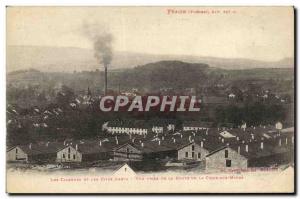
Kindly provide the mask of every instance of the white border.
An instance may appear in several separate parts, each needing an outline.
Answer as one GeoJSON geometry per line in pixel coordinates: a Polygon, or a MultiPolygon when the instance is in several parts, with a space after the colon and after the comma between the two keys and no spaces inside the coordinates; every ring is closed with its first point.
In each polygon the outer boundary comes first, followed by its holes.
{"type": "MultiPolygon", "coordinates": [[[[96,0],[73,0],[69,1],[55,0],[0,0],[0,21],[1,25],[0,28],[1,37],[0,42],[1,46],[0,51],[0,62],[2,63],[0,69],[0,111],[1,109],[0,118],[0,138],[1,154],[0,163],[1,167],[0,174],[0,194],[1,198],[6,198],[10,197],[5,193],[5,172],[6,130],[5,109],[6,105],[5,96],[5,87],[6,89],[5,80],[6,75],[5,46],[5,25],[6,27],[5,10],[6,6],[15,6],[19,5],[28,6],[98,6],[122,6],[120,5],[129,6],[140,6],[138,5],[159,6],[169,5],[178,6],[253,6],[257,5],[264,6],[278,6],[282,5],[289,6],[293,5],[299,9],[300,5],[300,1],[294,0],[247,0],[240,1],[236,0],[192,0],[174,0],[170,1],[166,0],[153,0],[149,1],[143,0],[128,0],[124,1],[120,0],[103,0],[100,2],[96,0]]],[[[297,92],[298,94],[300,89],[297,83],[297,92]]],[[[84,198],[87,196],[78,196],[78,198],[84,198]]],[[[111,197],[106,196],[100,196],[105,197],[114,198],[118,196],[111,197]]],[[[163,197],[166,198],[173,198],[174,196],[163,197]]],[[[298,133],[297,140],[299,144],[299,135],[298,133]]],[[[299,124],[299,116],[297,119],[297,124],[299,124]]],[[[41,198],[45,196],[38,196],[35,198],[41,198]]],[[[297,27],[299,24],[299,20],[297,20],[297,27]]],[[[259,198],[265,196],[254,196],[259,198]]],[[[297,75],[299,78],[299,69],[297,75]]],[[[295,56],[299,56],[299,52],[295,56]]],[[[297,168],[299,173],[299,165],[297,168]]],[[[210,197],[210,198],[214,198],[218,196],[210,197]]],[[[298,192],[300,187],[297,187],[298,192]]],[[[297,107],[297,114],[299,109],[297,107]]],[[[93,197],[99,197],[98,195],[93,197]]],[[[245,197],[251,197],[250,195],[245,197]]]]}

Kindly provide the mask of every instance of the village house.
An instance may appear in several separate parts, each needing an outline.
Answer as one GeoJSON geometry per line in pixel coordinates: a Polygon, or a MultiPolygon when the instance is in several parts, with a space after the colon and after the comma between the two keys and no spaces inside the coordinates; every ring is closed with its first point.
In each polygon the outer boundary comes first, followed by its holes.
{"type": "Polygon", "coordinates": [[[202,146],[202,147],[194,142],[184,145],[180,146],[177,147],[177,160],[187,160],[185,159],[195,160],[199,161],[205,159],[206,155],[209,153],[208,150],[204,149],[203,146],[203,142],[201,142],[202,146]]]}
{"type": "Polygon", "coordinates": [[[82,153],[78,151],[78,148],[74,148],[73,146],[66,146],[66,147],[62,149],[57,152],[57,157],[56,161],[59,162],[81,162],[82,160],[82,153]]]}
{"type": "Polygon", "coordinates": [[[114,161],[141,161],[143,157],[142,154],[142,152],[137,148],[132,145],[134,144],[127,143],[126,144],[116,147],[113,151],[113,157],[114,161]]]}
{"type": "Polygon", "coordinates": [[[169,123],[167,126],[167,130],[169,131],[173,131],[174,133],[175,128],[175,124],[173,124],[169,123]]]}
{"type": "Polygon", "coordinates": [[[165,131],[174,131],[175,129],[175,120],[160,120],[158,121],[149,121],[150,126],[152,126],[152,132],[157,133],[163,133],[165,131]]]}
{"type": "Polygon", "coordinates": [[[111,159],[113,157],[112,154],[113,148],[119,144],[111,141],[105,142],[104,142],[100,140],[99,141],[95,141],[80,143],[80,142],[70,144],[66,144],[65,147],[57,151],[57,155],[56,162],[86,162],[90,161],[107,160],[111,159]]]}
{"type": "Polygon", "coordinates": [[[115,170],[113,175],[118,176],[133,176],[135,175],[135,171],[126,163],[123,163],[120,167],[115,170]]]}
{"type": "Polygon", "coordinates": [[[116,121],[111,121],[109,122],[108,122],[105,128],[106,129],[108,133],[115,134],[130,134],[145,135],[148,133],[148,129],[144,123],[139,121],[140,122],[134,121],[128,121],[124,122],[116,121]]]}
{"type": "Polygon", "coordinates": [[[43,144],[33,144],[31,143],[27,145],[20,145],[12,147],[7,150],[7,156],[6,154],[7,161],[12,162],[51,162],[55,160],[56,150],[57,146],[49,146],[49,143],[43,144]]]}
{"type": "Polygon", "coordinates": [[[283,128],[283,124],[281,122],[277,122],[275,125],[275,127],[277,130],[281,130],[283,128]]]}
{"type": "Polygon", "coordinates": [[[237,142],[233,144],[226,143],[226,146],[220,148],[209,153],[206,157],[206,169],[216,169],[235,168],[260,167],[265,167],[289,162],[293,157],[293,141],[291,137],[285,136],[280,135],[274,139],[270,137],[271,138],[266,138],[262,137],[252,138],[246,142],[243,140],[237,142]]]}
{"type": "Polygon", "coordinates": [[[198,161],[203,160],[209,151],[203,148],[203,141],[200,146],[194,142],[186,140],[185,141],[178,139],[176,143],[176,139],[167,139],[161,140],[163,139],[146,140],[134,143],[127,143],[119,147],[114,149],[114,160],[119,161],[124,161],[161,160],[166,158],[170,158],[176,160],[193,160],[198,161]]]}
{"type": "Polygon", "coordinates": [[[149,129],[141,128],[136,128],[120,127],[108,127],[107,130],[107,132],[114,134],[137,134],[142,135],[147,134],[148,130],[149,129]]]}
{"type": "Polygon", "coordinates": [[[248,159],[237,152],[231,148],[227,146],[226,146],[211,152],[211,153],[206,156],[206,162],[205,160],[206,169],[208,170],[215,169],[234,168],[247,168],[248,163],[248,159]]]}
{"type": "Polygon", "coordinates": [[[153,126],[151,130],[153,131],[151,132],[158,133],[163,133],[164,127],[162,126],[153,126]]]}
{"type": "Polygon", "coordinates": [[[237,96],[233,93],[231,93],[227,96],[231,99],[232,99],[236,97],[237,96]]]}
{"type": "Polygon", "coordinates": [[[31,149],[27,147],[29,146],[14,146],[16,147],[9,148],[7,151],[6,157],[7,161],[12,162],[28,162],[29,160],[30,159],[34,159],[32,158],[35,154],[35,153],[39,154],[39,152],[37,151],[29,150],[31,149]]]}

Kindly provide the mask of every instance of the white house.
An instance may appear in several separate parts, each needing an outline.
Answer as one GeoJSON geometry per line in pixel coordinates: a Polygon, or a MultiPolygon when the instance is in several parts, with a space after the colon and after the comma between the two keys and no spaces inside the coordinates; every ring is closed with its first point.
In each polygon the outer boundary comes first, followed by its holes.
{"type": "Polygon", "coordinates": [[[78,144],[77,147],[74,148],[73,146],[66,146],[66,147],[62,149],[57,152],[57,156],[56,161],[59,162],[81,162],[82,160],[82,152],[81,154],[78,150],[78,144]]]}
{"type": "Polygon", "coordinates": [[[178,148],[177,149],[177,159],[179,160],[190,159],[199,161],[205,159],[206,155],[209,153],[208,150],[204,149],[203,146],[203,142],[201,142],[201,145],[196,144],[195,142],[191,142],[191,143],[185,145],[178,148]]]}
{"type": "Polygon", "coordinates": [[[134,170],[126,163],[125,162],[122,166],[117,169],[116,170],[114,173],[114,175],[119,176],[134,176],[135,174],[134,170]]]}
{"type": "Polygon", "coordinates": [[[107,127],[107,132],[114,134],[131,134],[146,135],[148,133],[148,129],[144,128],[136,128],[132,127],[134,128],[124,127],[119,127],[115,126],[117,127],[107,127]]]}
{"type": "Polygon", "coordinates": [[[193,131],[204,130],[209,129],[211,125],[211,123],[207,122],[191,121],[186,121],[188,122],[184,122],[183,125],[183,131],[188,131],[195,130],[193,131]]]}
{"type": "Polygon", "coordinates": [[[230,98],[235,98],[237,96],[235,94],[231,93],[227,96],[230,98]]]}
{"type": "Polygon", "coordinates": [[[227,146],[226,146],[211,152],[211,153],[206,156],[206,169],[211,170],[229,168],[247,168],[248,164],[248,159],[242,155],[238,152],[227,146]]]}
{"type": "Polygon", "coordinates": [[[283,124],[281,122],[277,122],[275,125],[275,127],[277,130],[281,130],[283,128],[283,124]]]}
{"type": "Polygon", "coordinates": [[[29,154],[20,147],[18,146],[17,146],[10,148],[7,152],[7,153],[6,157],[7,161],[12,162],[27,162],[28,160],[28,158],[29,154]]]}
{"type": "Polygon", "coordinates": [[[151,130],[153,131],[151,132],[158,133],[163,133],[163,129],[165,129],[161,126],[153,126],[151,130]]]}

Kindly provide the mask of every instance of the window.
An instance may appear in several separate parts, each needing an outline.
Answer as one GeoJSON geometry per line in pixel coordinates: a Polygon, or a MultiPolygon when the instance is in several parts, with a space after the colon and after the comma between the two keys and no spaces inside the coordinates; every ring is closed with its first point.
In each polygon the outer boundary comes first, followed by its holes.
{"type": "Polygon", "coordinates": [[[68,149],[68,153],[70,153],[70,146],[68,149]]]}
{"type": "Polygon", "coordinates": [[[188,157],[188,152],[186,152],[185,155],[185,157],[188,157]]]}
{"type": "Polygon", "coordinates": [[[231,167],[231,160],[226,160],[226,167],[231,167]]]}
{"type": "Polygon", "coordinates": [[[195,150],[195,146],[193,144],[192,146],[192,150],[194,151],[195,150]]]}
{"type": "Polygon", "coordinates": [[[65,158],[65,154],[62,154],[62,157],[65,158]]]}
{"type": "Polygon", "coordinates": [[[129,148],[125,149],[127,150],[127,158],[129,158],[129,148]]]}
{"type": "Polygon", "coordinates": [[[198,159],[202,158],[201,157],[201,153],[198,153],[198,159]]]}
{"type": "Polygon", "coordinates": [[[192,157],[193,159],[195,155],[193,151],[192,153],[192,157]]]}
{"type": "Polygon", "coordinates": [[[76,158],[75,153],[73,156],[74,161],[76,158]]]}
{"type": "Polygon", "coordinates": [[[225,158],[228,158],[228,150],[225,150],[225,158]]]}
{"type": "Polygon", "coordinates": [[[68,154],[68,159],[70,159],[70,154],[68,154]]]}
{"type": "Polygon", "coordinates": [[[16,153],[18,153],[18,148],[16,148],[16,153]]]}

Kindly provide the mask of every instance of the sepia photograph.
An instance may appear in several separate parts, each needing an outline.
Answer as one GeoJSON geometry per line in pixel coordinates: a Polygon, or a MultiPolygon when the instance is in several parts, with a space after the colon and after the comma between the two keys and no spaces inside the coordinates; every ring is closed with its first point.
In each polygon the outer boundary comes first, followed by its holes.
{"type": "Polygon", "coordinates": [[[6,11],[6,193],[150,193],[201,193],[205,194],[222,193],[295,193],[295,109],[294,6],[241,7],[141,6],[7,6],[6,11]]]}

